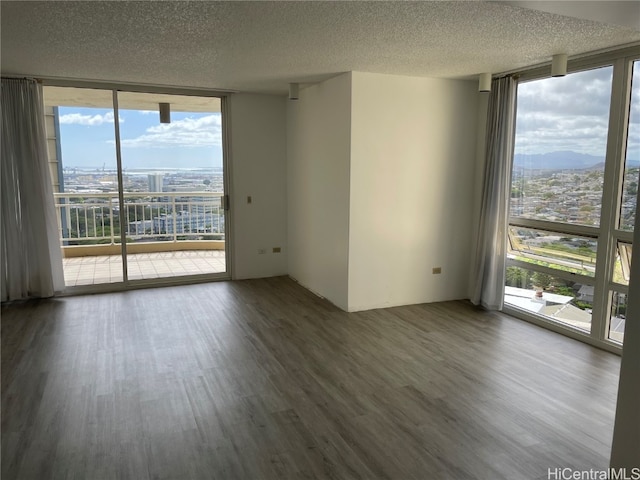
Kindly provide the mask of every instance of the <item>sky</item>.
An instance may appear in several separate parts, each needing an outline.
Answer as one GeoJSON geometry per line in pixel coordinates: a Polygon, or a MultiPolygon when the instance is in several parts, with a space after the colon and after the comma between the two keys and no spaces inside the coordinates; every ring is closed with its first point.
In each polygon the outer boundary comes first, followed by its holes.
{"type": "MultiPolygon", "coordinates": [[[[538,154],[568,150],[605,158],[613,67],[604,67],[592,70],[574,73],[564,77],[543,79],[519,84],[517,112],[515,154],[538,154]]],[[[636,61],[634,68],[629,130],[628,135],[627,158],[640,161],[640,61],[636,61]]]]}
{"type": "MultiPolygon", "coordinates": [[[[119,116],[122,150],[123,169],[158,168],[209,168],[222,166],[222,134],[220,113],[199,113],[171,112],[171,124],[160,124],[158,111],[126,110],[119,110],[119,116]]],[[[114,114],[112,109],[83,108],[75,107],[59,107],[59,116],[63,167],[79,167],[102,168],[113,171],[116,167],[114,114]]]]}
{"type": "MultiPolygon", "coordinates": [[[[604,67],[559,77],[520,83],[518,87],[518,97],[515,154],[540,154],[558,151],[572,151],[605,158],[612,76],[612,67],[604,67]]],[[[222,166],[221,114],[171,112],[171,124],[160,124],[158,111],[120,110],[123,167],[127,169],[146,168],[209,168],[222,166]]],[[[59,107],[63,166],[115,169],[114,115],[112,109],[95,109],[72,107],[59,107]]],[[[640,60],[635,65],[628,137],[627,158],[638,161],[640,157],[640,60]]]]}

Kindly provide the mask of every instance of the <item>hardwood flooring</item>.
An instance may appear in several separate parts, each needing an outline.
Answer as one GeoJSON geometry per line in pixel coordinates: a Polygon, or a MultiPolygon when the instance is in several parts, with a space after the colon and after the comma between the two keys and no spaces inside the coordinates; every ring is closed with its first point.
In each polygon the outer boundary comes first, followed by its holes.
{"type": "Polygon", "coordinates": [[[608,466],[619,369],[619,357],[501,314],[479,311],[466,302],[427,304],[347,314],[284,277],[44,300],[6,306],[2,310],[2,479],[546,479],[548,468],[604,469],[608,466]]]}

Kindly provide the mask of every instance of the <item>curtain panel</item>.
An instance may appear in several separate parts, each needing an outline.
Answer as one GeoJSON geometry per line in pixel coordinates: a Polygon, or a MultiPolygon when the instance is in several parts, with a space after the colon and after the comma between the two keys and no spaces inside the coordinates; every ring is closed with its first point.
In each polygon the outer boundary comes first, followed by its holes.
{"type": "Polygon", "coordinates": [[[512,76],[493,80],[488,106],[486,138],[485,166],[478,232],[475,255],[473,260],[472,287],[471,301],[476,305],[480,305],[490,310],[499,310],[503,308],[507,246],[507,234],[514,144],[517,82],[512,76]]]}
{"type": "Polygon", "coordinates": [[[48,164],[42,86],[32,79],[3,79],[1,81],[1,180],[1,216],[0,229],[2,272],[1,300],[8,301],[36,297],[49,297],[64,287],[61,252],[58,237],[58,225],[48,164]]]}

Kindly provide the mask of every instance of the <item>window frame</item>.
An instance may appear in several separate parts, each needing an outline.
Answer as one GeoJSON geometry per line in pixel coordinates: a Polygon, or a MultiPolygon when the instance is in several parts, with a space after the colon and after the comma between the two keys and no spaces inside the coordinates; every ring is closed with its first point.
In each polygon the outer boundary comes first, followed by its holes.
{"type": "MultiPolygon", "coordinates": [[[[602,206],[599,225],[593,226],[511,216],[509,209],[508,227],[512,226],[581,236],[595,239],[597,243],[595,278],[541,266],[505,257],[505,267],[514,266],[550,274],[556,277],[574,281],[583,281],[594,286],[594,297],[591,329],[588,333],[506,303],[503,308],[505,312],[616,353],[621,353],[622,346],[619,342],[609,339],[612,290],[629,295],[628,286],[613,282],[618,242],[632,244],[634,232],[619,228],[630,113],[633,64],[640,60],[640,45],[604,53],[579,57],[568,62],[568,74],[609,66],[613,67],[602,196],[602,206]]],[[[550,78],[549,65],[534,68],[518,74],[520,83],[550,78]]],[[[640,203],[637,196],[636,215],[640,203]]]]}

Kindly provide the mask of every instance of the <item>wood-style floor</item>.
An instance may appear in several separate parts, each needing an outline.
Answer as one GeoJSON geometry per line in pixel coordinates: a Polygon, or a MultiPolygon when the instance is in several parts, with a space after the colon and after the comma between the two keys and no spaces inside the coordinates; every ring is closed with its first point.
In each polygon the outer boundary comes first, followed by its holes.
{"type": "Polygon", "coordinates": [[[478,311],[464,301],[420,305],[346,314],[284,277],[46,300],[2,307],[2,479],[299,479],[546,479],[549,467],[607,468],[612,434],[619,364],[619,357],[501,314],[478,311]]]}

